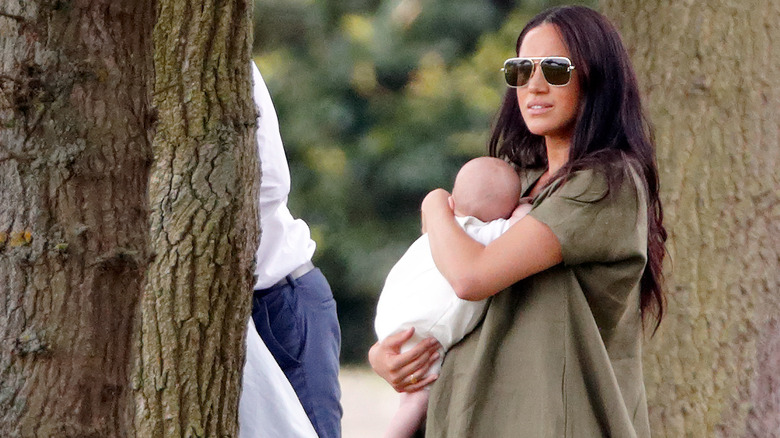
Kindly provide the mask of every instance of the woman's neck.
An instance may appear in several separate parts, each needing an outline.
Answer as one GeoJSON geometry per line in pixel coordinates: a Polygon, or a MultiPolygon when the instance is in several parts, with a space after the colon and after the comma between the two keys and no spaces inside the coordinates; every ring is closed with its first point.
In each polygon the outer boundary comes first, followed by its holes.
{"type": "Polygon", "coordinates": [[[546,137],[545,142],[547,155],[548,169],[548,174],[551,175],[555,174],[558,170],[566,164],[568,160],[570,148],[570,138],[565,139],[546,137]]]}

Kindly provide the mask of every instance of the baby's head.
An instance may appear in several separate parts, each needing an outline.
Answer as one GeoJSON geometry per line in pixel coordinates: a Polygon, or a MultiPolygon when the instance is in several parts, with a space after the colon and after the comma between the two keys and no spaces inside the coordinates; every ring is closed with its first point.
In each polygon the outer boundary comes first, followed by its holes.
{"type": "Polygon", "coordinates": [[[453,208],[456,215],[461,216],[473,216],[484,222],[488,222],[500,218],[508,218],[517,206],[521,193],[521,184],[519,176],[510,164],[500,159],[492,157],[478,157],[467,162],[458,172],[452,192],[453,208]]]}

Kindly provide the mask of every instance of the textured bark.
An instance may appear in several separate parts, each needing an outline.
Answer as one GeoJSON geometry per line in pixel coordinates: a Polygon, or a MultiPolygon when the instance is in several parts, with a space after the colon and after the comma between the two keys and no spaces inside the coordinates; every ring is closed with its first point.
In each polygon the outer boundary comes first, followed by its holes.
{"type": "Polygon", "coordinates": [[[254,134],[256,111],[250,95],[251,3],[240,0],[159,0],[154,34],[155,56],[154,102],[159,118],[153,145],[155,160],[150,181],[151,247],[155,257],[149,268],[142,306],[142,322],[136,371],[136,435],[142,437],[228,437],[237,435],[237,412],[246,325],[249,314],[253,255],[257,247],[258,220],[256,206],[259,170],[254,134]]]}
{"type": "Polygon", "coordinates": [[[126,425],[132,423],[133,394],[129,384],[132,328],[147,260],[148,210],[146,192],[151,153],[147,91],[151,66],[151,40],[154,11],[145,0],[5,0],[0,3],[0,437],[102,437],[125,436],[126,425]]]}
{"type": "Polygon", "coordinates": [[[667,227],[670,232],[669,250],[671,262],[666,272],[669,295],[669,312],[657,336],[651,340],[645,353],[645,373],[654,435],[673,437],[780,437],[780,264],[777,253],[780,248],[780,138],[780,86],[780,3],[774,0],[722,0],[711,2],[679,2],[602,0],[603,9],[618,25],[630,50],[655,126],[667,227]]]}

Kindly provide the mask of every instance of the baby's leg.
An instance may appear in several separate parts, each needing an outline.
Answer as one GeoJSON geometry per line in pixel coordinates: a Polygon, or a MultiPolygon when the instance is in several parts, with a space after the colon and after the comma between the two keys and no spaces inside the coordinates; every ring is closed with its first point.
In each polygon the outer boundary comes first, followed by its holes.
{"type": "Polygon", "coordinates": [[[388,428],[385,433],[384,438],[411,438],[425,419],[429,394],[429,390],[427,387],[415,392],[409,393],[401,393],[399,407],[392,419],[388,428]]]}

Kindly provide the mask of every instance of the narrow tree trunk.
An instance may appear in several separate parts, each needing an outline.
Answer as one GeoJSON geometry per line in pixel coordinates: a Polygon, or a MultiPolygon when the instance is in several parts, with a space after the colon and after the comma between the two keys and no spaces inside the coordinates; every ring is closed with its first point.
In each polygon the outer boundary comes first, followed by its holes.
{"type": "Polygon", "coordinates": [[[149,269],[142,306],[142,321],[136,377],[137,392],[136,435],[140,437],[228,437],[237,435],[237,410],[243,360],[243,344],[250,306],[253,256],[257,246],[258,221],[255,207],[259,176],[254,130],[256,111],[250,95],[251,4],[243,0],[159,0],[154,34],[156,75],[154,101],[160,116],[153,145],[155,160],[150,181],[151,227],[151,248],[155,257],[149,269]]]}
{"type": "Polygon", "coordinates": [[[128,383],[133,323],[146,266],[148,229],[146,188],[151,158],[147,90],[151,69],[151,41],[154,12],[147,1],[129,0],[4,0],[0,5],[0,437],[124,437],[127,424],[132,424],[132,392],[128,383]]]}
{"type": "Polygon", "coordinates": [[[780,3],[773,0],[721,0],[708,3],[606,0],[601,5],[617,23],[631,52],[655,125],[667,226],[670,232],[670,265],[666,273],[669,293],[669,312],[658,335],[650,341],[645,356],[645,373],[654,435],[664,437],[780,437],[780,202],[780,120],[777,114],[780,109],[780,3]]]}

